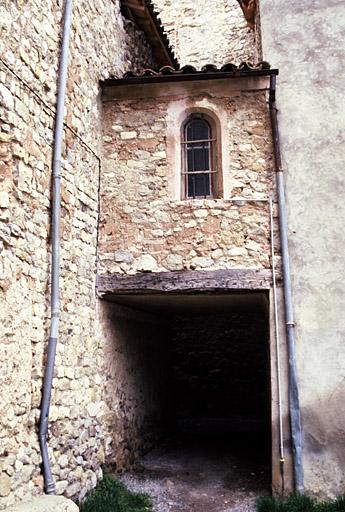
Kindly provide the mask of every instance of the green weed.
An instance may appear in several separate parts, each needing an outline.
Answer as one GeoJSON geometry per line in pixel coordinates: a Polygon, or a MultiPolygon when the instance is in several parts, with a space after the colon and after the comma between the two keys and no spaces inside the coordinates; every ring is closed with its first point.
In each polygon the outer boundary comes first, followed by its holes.
{"type": "Polygon", "coordinates": [[[80,512],[152,512],[152,506],[150,498],[145,494],[131,493],[123,484],[109,476],[105,476],[89,494],[83,502],[79,504],[80,512]]]}
{"type": "Polygon", "coordinates": [[[261,497],[257,502],[257,512],[345,512],[345,496],[340,497],[333,501],[318,502],[313,498],[298,494],[294,494],[284,500],[271,497],[261,497]]]}

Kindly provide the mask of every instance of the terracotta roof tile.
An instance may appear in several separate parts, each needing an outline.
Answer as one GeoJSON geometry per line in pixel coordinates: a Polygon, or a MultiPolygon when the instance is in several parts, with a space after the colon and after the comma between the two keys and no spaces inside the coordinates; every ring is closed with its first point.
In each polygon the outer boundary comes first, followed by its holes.
{"type": "Polygon", "coordinates": [[[270,63],[263,61],[255,65],[248,62],[243,62],[238,66],[233,63],[226,63],[219,68],[213,64],[209,64],[205,65],[199,70],[195,67],[191,65],[186,65],[181,68],[177,69],[171,66],[162,66],[159,70],[145,69],[139,72],[135,73],[131,71],[124,74],[123,79],[146,77],[155,77],[167,75],[205,74],[206,73],[225,73],[230,72],[239,74],[247,71],[270,70],[270,63]]]}
{"type": "Polygon", "coordinates": [[[102,87],[125,85],[151,83],[200,80],[225,79],[243,77],[256,77],[274,75],[278,75],[278,69],[271,69],[269,62],[263,61],[255,65],[248,62],[242,62],[239,66],[232,63],[226,63],[222,66],[218,67],[212,64],[208,64],[204,66],[199,70],[191,65],[186,65],[179,69],[169,66],[164,66],[157,70],[149,69],[144,69],[138,72],[127,72],[121,77],[112,77],[102,82],[102,87]]]}

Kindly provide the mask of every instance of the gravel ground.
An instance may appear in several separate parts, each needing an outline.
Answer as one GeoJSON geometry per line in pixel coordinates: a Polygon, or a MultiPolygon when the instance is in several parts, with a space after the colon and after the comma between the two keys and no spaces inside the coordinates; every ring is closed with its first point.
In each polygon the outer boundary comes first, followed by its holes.
{"type": "Polygon", "coordinates": [[[176,442],[153,451],[140,460],[134,470],[120,475],[120,480],[131,490],[137,492],[144,492],[150,495],[153,501],[155,512],[254,512],[256,499],[261,495],[269,493],[269,468],[262,463],[263,456],[258,453],[256,448],[250,449],[250,442],[246,445],[236,444],[231,448],[221,441],[217,445],[209,443],[188,440],[188,442],[176,442]]]}

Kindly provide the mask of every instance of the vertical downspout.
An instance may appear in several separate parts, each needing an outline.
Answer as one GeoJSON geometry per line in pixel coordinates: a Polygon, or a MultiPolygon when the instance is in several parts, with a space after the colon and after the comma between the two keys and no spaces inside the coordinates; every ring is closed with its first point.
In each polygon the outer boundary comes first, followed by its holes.
{"type": "Polygon", "coordinates": [[[44,480],[44,489],[47,494],[55,494],[55,484],[52,474],[48,454],[47,437],[49,413],[55,359],[60,313],[59,295],[60,253],[60,237],[61,167],[62,144],[64,127],[64,113],[65,93],[67,81],[68,57],[72,11],[72,0],[65,0],[65,5],[63,17],[63,29],[57,86],[57,100],[53,147],[52,178],[52,224],[51,245],[52,249],[51,270],[51,317],[50,334],[48,343],[47,356],[43,387],[39,428],[39,439],[42,459],[44,480]]]}
{"type": "Polygon", "coordinates": [[[269,102],[275,160],[276,170],[280,235],[283,275],[285,316],[288,351],[289,379],[289,407],[292,443],[295,490],[300,493],[304,493],[304,478],[302,456],[302,435],[297,372],[295,341],[295,327],[292,303],[292,297],[290,267],[289,258],[287,225],[284,182],[280,148],[279,130],[278,126],[276,100],[276,75],[270,75],[270,89],[269,102]]]}

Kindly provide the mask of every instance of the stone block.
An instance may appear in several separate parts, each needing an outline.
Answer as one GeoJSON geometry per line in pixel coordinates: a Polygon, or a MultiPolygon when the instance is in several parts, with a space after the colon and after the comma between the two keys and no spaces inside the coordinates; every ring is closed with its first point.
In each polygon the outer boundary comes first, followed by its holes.
{"type": "Polygon", "coordinates": [[[4,191],[3,191],[1,192],[0,193],[0,208],[8,208],[10,203],[9,199],[9,195],[8,192],[4,191]]]}
{"type": "Polygon", "coordinates": [[[200,218],[204,218],[208,216],[208,214],[207,210],[203,209],[198,209],[200,210],[195,210],[194,213],[195,217],[200,218]]]}
{"type": "Polygon", "coordinates": [[[199,257],[197,256],[192,259],[192,267],[195,268],[203,268],[212,267],[214,264],[214,262],[212,258],[208,257],[199,257]]]}
{"type": "Polygon", "coordinates": [[[135,266],[138,271],[142,271],[147,272],[154,271],[158,269],[157,262],[155,258],[148,254],[145,254],[137,259],[135,262],[135,266]]]}
{"type": "Polygon", "coordinates": [[[133,139],[137,137],[137,132],[135,131],[129,131],[127,132],[121,132],[120,136],[122,140],[126,140],[133,139]]]}
{"type": "Polygon", "coordinates": [[[117,250],[116,252],[115,250],[114,257],[115,261],[119,263],[132,263],[134,258],[131,252],[123,250],[117,250]]]}
{"type": "Polygon", "coordinates": [[[182,270],[183,268],[183,259],[181,255],[175,254],[171,254],[170,256],[169,254],[166,260],[166,265],[167,269],[172,271],[177,270],[182,270]]]}
{"type": "Polygon", "coordinates": [[[14,100],[12,95],[9,89],[4,86],[5,85],[0,84],[0,104],[1,104],[5,107],[11,110],[14,108],[14,100]]]}
{"type": "Polygon", "coordinates": [[[20,503],[7,508],[5,512],[79,512],[79,507],[72,501],[62,496],[52,496],[48,495],[46,496],[42,496],[31,501],[26,503],[20,503]]]}
{"type": "Polygon", "coordinates": [[[228,255],[231,257],[246,256],[247,254],[247,250],[244,248],[239,247],[235,247],[228,250],[228,255]]]}
{"type": "MultiPolygon", "coordinates": [[[[65,495],[68,497],[70,497],[74,496],[79,493],[81,489],[81,485],[79,482],[75,482],[67,487],[65,491],[65,495]]],[[[67,512],[67,509],[66,511],[67,512]]],[[[69,512],[69,509],[68,511],[69,512]]]]}
{"type": "Polygon", "coordinates": [[[3,497],[7,496],[10,494],[11,490],[11,479],[6,473],[2,473],[0,476],[0,496],[3,497]]]}

